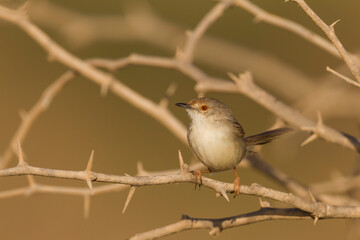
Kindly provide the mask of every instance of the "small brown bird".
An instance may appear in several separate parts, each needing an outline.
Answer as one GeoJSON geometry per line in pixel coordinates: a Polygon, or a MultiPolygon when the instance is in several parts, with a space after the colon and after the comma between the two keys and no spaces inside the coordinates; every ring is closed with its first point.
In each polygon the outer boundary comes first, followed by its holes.
{"type": "Polygon", "coordinates": [[[176,103],[177,106],[185,108],[190,117],[191,121],[187,131],[187,137],[190,147],[198,158],[209,170],[197,171],[196,174],[201,184],[201,173],[221,171],[233,169],[235,174],[234,187],[234,197],[240,193],[240,180],[236,168],[237,164],[243,159],[247,151],[255,145],[259,145],[268,143],[277,137],[292,130],[291,128],[281,128],[246,137],[243,128],[234,117],[230,108],[219,100],[205,97],[207,98],[197,98],[192,100],[187,103],[176,103]]]}

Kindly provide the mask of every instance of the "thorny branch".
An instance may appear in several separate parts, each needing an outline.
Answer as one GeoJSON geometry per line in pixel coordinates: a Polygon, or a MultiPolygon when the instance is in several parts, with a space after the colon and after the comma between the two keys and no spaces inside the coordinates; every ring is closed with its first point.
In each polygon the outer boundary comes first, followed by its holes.
{"type": "MultiPolygon", "coordinates": [[[[315,202],[306,200],[292,194],[282,192],[264,187],[257,184],[253,184],[250,186],[241,185],[239,193],[267,198],[281,202],[308,212],[313,216],[319,218],[360,218],[360,207],[340,206],[328,205],[321,202],[315,202]]],[[[123,176],[91,172],[91,181],[122,184],[138,187],[145,186],[159,185],[179,183],[195,183],[196,181],[195,177],[192,173],[182,174],[177,174],[161,176],[123,176]]],[[[19,164],[18,166],[11,168],[0,170],[0,177],[28,175],[48,177],[65,179],[80,180],[86,182],[88,178],[87,174],[87,170],[83,171],[79,171],[59,170],[34,167],[27,164],[19,164]]],[[[224,193],[234,193],[233,184],[214,180],[203,176],[202,181],[202,186],[212,189],[217,193],[219,193],[225,197],[224,193]]]]}
{"type": "MultiPolygon", "coordinates": [[[[155,66],[176,69],[190,77],[197,83],[195,90],[202,92],[214,91],[242,93],[270,110],[279,117],[305,131],[310,131],[312,135],[308,142],[318,137],[360,152],[358,139],[347,134],[344,134],[324,125],[320,115],[317,123],[310,120],[288,106],[280,102],[253,83],[250,73],[246,73],[239,76],[229,75],[235,83],[223,79],[210,77],[191,63],[197,43],[202,37],[211,24],[217,20],[232,3],[243,8],[255,15],[257,20],[265,21],[296,33],[334,55],[339,56],[334,50],[336,48],[358,81],[360,81],[360,72],[357,63],[353,60],[354,56],[348,53],[337,38],[334,31],[334,24],[326,25],[311,9],[303,0],[295,0],[331,40],[332,44],[301,26],[288,20],[266,12],[255,5],[245,0],[223,1],[218,3],[199,23],[195,30],[189,33],[184,48],[179,49],[175,58],[165,58],[152,56],[132,55],[126,58],[114,61],[102,59],[96,59],[86,62],[69,53],[53,41],[26,17],[23,11],[15,11],[0,6],[0,18],[17,25],[25,31],[45,49],[52,60],[58,61],[72,69],[63,75],[44,91],[43,95],[28,113],[21,114],[22,122],[6,150],[0,163],[0,168],[6,167],[16,147],[16,143],[23,140],[27,132],[35,120],[49,105],[54,96],[60,91],[64,85],[78,73],[86,77],[101,86],[101,92],[104,96],[109,90],[156,119],[168,128],[180,139],[185,142],[185,128],[171,113],[167,108],[168,99],[164,99],[158,104],[142,96],[125,85],[111,75],[100,70],[95,67],[103,67],[113,70],[132,64],[155,66]]],[[[180,222],[144,233],[136,235],[133,239],[146,239],[163,236],[188,229],[203,228],[211,229],[210,235],[217,235],[222,229],[273,219],[307,219],[314,218],[316,223],[317,219],[334,218],[360,218],[360,206],[336,206],[325,203],[330,200],[317,188],[323,189],[320,184],[308,188],[289,178],[284,174],[259,160],[249,158],[251,165],[277,180],[298,196],[263,187],[256,184],[249,186],[242,185],[240,190],[242,194],[252,195],[272,199],[297,208],[287,209],[263,208],[255,212],[223,219],[202,219],[186,217],[180,222]],[[319,198],[322,202],[315,200],[319,198]]],[[[94,194],[123,189],[125,184],[131,186],[128,199],[125,205],[125,210],[135,191],[136,187],[145,186],[187,182],[194,183],[194,176],[181,168],[180,173],[176,174],[172,171],[168,171],[165,175],[147,174],[147,176],[121,176],[92,172],[93,152],[85,171],[67,171],[33,167],[24,162],[20,145],[19,146],[19,164],[15,167],[0,170],[0,176],[12,176],[27,175],[29,180],[29,187],[1,192],[0,198],[9,197],[24,193],[41,192],[82,195],[84,199],[85,216],[89,214],[90,194],[94,194]],[[86,181],[88,188],[55,187],[36,183],[31,176],[39,176],[61,178],[86,181]],[[92,181],[112,183],[117,184],[98,187],[92,187],[92,181]]],[[[233,185],[203,177],[203,185],[213,190],[228,200],[226,193],[233,193],[233,185]]],[[[358,185],[358,177],[345,180],[358,185]]],[[[350,83],[352,80],[332,72],[350,83]]],[[[174,91],[169,88],[168,94],[174,91]]],[[[195,168],[201,167],[196,164],[195,168]]]]}

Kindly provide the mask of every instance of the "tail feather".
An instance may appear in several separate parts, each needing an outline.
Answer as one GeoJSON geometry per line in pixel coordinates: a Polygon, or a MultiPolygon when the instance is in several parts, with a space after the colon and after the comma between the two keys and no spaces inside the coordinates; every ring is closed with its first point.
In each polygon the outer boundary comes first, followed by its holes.
{"type": "Polygon", "coordinates": [[[246,145],[247,148],[250,148],[255,145],[260,145],[268,143],[275,139],[281,135],[282,135],[293,130],[294,129],[288,128],[280,128],[276,129],[268,131],[258,134],[250,136],[244,138],[246,145]]]}

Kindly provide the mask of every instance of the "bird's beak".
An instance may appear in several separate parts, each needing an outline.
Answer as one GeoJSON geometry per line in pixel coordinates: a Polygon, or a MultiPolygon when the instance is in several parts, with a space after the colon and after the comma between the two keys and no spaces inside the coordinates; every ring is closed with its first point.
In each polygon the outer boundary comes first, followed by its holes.
{"type": "Polygon", "coordinates": [[[189,104],[183,103],[176,103],[175,105],[179,107],[181,107],[187,109],[192,109],[192,108],[189,104]]]}

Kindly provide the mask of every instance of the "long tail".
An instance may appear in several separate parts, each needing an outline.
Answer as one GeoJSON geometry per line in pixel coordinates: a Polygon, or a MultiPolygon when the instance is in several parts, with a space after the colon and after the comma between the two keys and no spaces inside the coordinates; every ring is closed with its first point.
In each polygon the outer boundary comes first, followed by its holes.
{"type": "Polygon", "coordinates": [[[247,137],[244,138],[246,144],[246,148],[250,148],[255,145],[260,145],[268,143],[280,136],[288,132],[293,131],[293,129],[289,128],[279,128],[277,129],[276,129],[268,131],[258,134],[247,137]]]}

